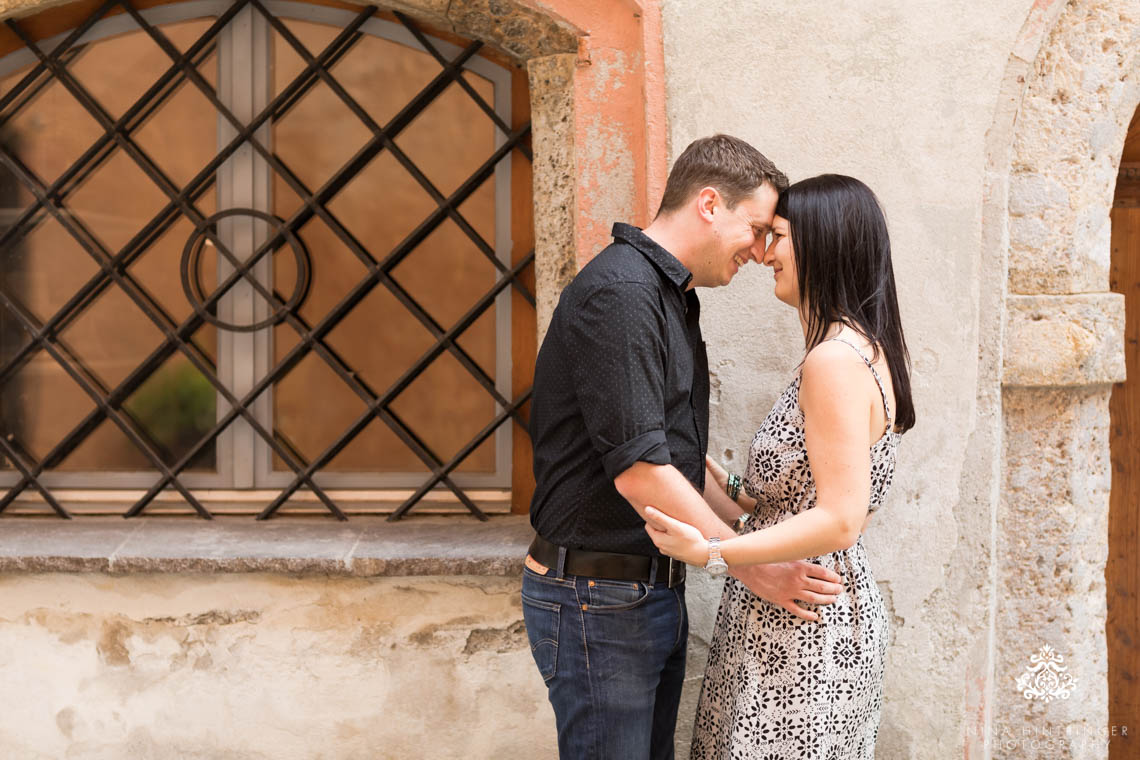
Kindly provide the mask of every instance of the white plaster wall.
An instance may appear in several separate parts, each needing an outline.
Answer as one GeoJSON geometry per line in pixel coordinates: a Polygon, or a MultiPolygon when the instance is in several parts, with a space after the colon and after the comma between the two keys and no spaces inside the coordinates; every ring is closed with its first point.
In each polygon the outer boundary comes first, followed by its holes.
{"type": "Polygon", "coordinates": [[[480,577],[347,579],[267,575],[25,575],[0,577],[0,757],[23,760],[149,760],[228,759],[319,760],[433,758],[551,758],[557,755],[551,710],[526,644],[517,579],[480,577]]]}
{"type": "MultiPolygon", "coordinates": [[[[918,426],[904,437],[893,496],[871,526],[866,541],[893,616],[884,715],[877,756],[945,758],[974,744],[987,704],[992,593],[991,554],[1000,419],[994,406],[999,328],[982,305],[1002,290],[1006,274],[983,256],[982,211],[987,131],[994,122],[1006,62],[1033,3],[1028,0],[1000,3],[897,0],[819,4],[782,0],[760,3],[725,0],[665,0],[664,15],[667,98],[671,157],[696,137],[722,131],[750,140],[795,180],[826,171],[856,175],[876,191],[889,218],[902,313],[912,356],[918,426]]],[[[795,314],[773,298],[769,269],[749,265],[728,288],[704,292],[704,327],[713,372],[711,453],[741,471],[751,436],[802,356],[802,336],[795,314]]],[[[693,665],[698,665],[712,622],[707,610],[693,610],[704,625],[694,625],[693,665]]],[[[1026,658],[1034,651],[1032,642],[996,642],[1026,648],[1026,658]]]]}

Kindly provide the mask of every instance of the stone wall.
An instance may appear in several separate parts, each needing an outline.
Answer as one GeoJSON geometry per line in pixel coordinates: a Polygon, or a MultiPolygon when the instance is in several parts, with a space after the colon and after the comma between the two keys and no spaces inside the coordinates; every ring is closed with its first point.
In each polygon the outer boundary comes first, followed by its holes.
{"type": "Polygon", "coordinates": [[[0,574],[0,664],[6,685],[0,689],[0,756],[25,760],[52,760],[68,757],[144,760],[243,758],[368,760],[417,758],[556,757],[553,717],[526,645],[517,578],[477,577],[356,578],[268,574],[0,574]]]}
{"type": "Polygon", "coordinates": [[[1074,0],[1055,13],[1054,23],[1040,33],[1040,49],[1023,73],[1024,91],[1016,113],[1008,165],[1008,291],[1003,382],[1005,468],[999,514],[996,640],[1002,644],[995,659],[993,716],[994,757],[1099,758],[1106,756],[1108,715],[1104,568],[1107,555],[1107,519],[1110,487],[1108,402],[1112,383],[1124,380],[1123,343],[1124,297],[1107,292],[1111,233],[1109,216],[1126,129],[1140,100],[1135,42],[1140,32],[1140,3],[1074,0]],[[1044,703],[1008,689],[1045,645],[1063,657],[1067,674],[1075,678],[1074,698],[1044,703]]]}

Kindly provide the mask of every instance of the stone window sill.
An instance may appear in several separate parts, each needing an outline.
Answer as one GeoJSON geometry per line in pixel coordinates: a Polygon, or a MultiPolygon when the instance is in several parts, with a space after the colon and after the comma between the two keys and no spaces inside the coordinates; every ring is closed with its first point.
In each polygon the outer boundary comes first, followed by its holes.
{"type": "Polygon", "coordinates": [[[398,522],[387,522],[383,516],[355,517],[344,523],[325,518],[281,517],[258,523],[250,517],[220,517],[208,522],[194,517],[85,517],[67,521],[56,518],[0,518],[0,572],[213,573],[262,572],[297,574],[323,574],[349,577],[451,575],[509,576],[521,572],[526,551],[533,534],[526,515],[498,515],[483,523],[466,516],[411,516],[398,522]]]}

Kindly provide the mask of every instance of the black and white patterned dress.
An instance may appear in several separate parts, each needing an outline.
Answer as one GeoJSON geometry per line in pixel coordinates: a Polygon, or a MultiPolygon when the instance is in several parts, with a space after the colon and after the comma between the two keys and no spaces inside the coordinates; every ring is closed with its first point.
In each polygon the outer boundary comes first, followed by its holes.
{"type": "MultiPolygon", "coordinates": [[[[810,559],[841,574],[845,590],[834,604],[817,607],[821,622],[808,622],[758,597],[733,578],[728,579],[718,613],[698,709],[690,758],[725,760],[749,759],[764,760],[873,760],[880,715],[888,625],[883,602],[860,538],[852,548],[810,559]]],[[[798,372],[764,421],[751,444],[744,487],[758,503],[745,531],[761,530],[816,505],[816,489],[805,449],[804,418],[798,399],[801,378],[798,372]]],[[[872,372],[883,396],[887,421],[885,435],[871,447],[871,512],[881,505],[891,485],[900,435],[892,430],[893,420],[882,381],[867,357],[847,340],[837,339],[855,348],[872,372]]]]}

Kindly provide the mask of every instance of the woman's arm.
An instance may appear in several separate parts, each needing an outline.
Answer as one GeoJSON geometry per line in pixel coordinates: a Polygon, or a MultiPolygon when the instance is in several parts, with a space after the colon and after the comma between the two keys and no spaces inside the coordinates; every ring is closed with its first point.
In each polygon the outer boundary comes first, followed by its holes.
{"type": "Polygon", "coordinates": [[[727,494],[727,483],[728,475],[727,471],[710,457],[706,455],[706,481],[703,495],[712,508],[720,515],[721,511],[715,504],[713,500],[721,503],[726,514],[731,514],[733,521],[743,513],[751,514],[755,511],[756,500],[752,498],[741,488],[734,504],[727,494]],[[716,490],[720,493],[711,493],[716,490]]]}
{"type": "Polygon", "coordinates": [[[740,503],[740,497],[748,498],[746,494],[741,493],[735,502],[728,496],[725,486],[727,479],[727,472],[707,455],[705,459],[706,467],[705,487],[702,496],[706,502],[718,517],[735,530],[737,526],[738,519],[744,514],[748,513],[740,503]]]}
{"type": "Polygon", "coordinates": [[[726,492],[722,489],[706,474],[706,483],[702,496],[711,509],[724,522],[735,529],[737,520],[746,512],[737,503],[730,499],[726,492]]]}
{"type": "MultiPolygon", "coordinates": [[[[816,506],[766,529],[721,542],[721,554],[729,565],[778,562],[812,557],[848,548],[857,541],[867,513],[870,496],[870,416],[878,390],[864,363],[849,347],[826,342],[815,348],[804,361],[799,403],[804,413],[806,448],[817,491],[816,506]]],[[[647,511],[647,530],[661,551],[692,564],[704,565],[708,556],[707,543],[698,531],[669,518],[659,519],[657,510],[647,511]]]]}

